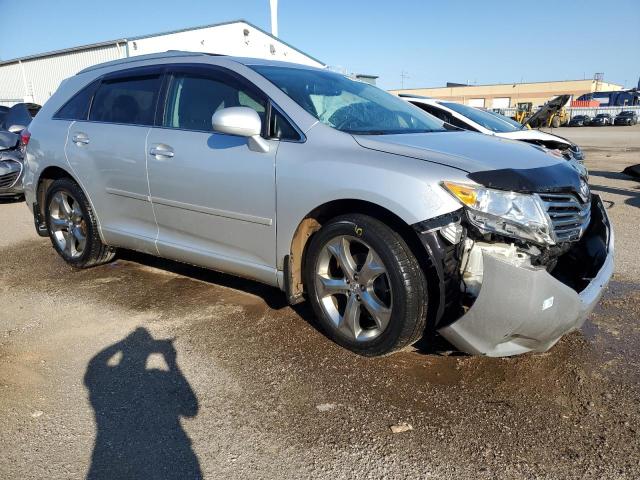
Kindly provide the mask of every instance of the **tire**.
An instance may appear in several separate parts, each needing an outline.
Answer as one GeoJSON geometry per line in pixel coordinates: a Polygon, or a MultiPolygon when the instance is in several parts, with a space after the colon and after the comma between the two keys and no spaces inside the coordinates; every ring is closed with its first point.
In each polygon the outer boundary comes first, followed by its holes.
{"type": "Polygon", "coordinates": [[[305,257],[304,278],[307,295],[321,327],[330,338],[343,347],[364,356],[378,356],[392,353],[414,343],[421,338],[425,331],[428,299],[426,279],[417,259],[401,236],[381,221],[362,214],[350,214],[335,218],[324,225],[312,238],[305,257]]]}
{"type": "Polygon", "coordinates": [[[61,178],[52,183],[46,194],[45,203],[45,214],[47,230],[53,246],[60,256],[69,264],[77,268],[87,268],[110,262],[115,257],[115,248],[103,244],[99,235],[96,217],[91,206],[81,188],[72,180],[68,178],[61,178]]]}
{"type": "Polygon", "coordinates": [[[552,120],[552,127],[555,128],[559,128],[560,126],[560,119],[556,116],[554,116],[552,120]]]}

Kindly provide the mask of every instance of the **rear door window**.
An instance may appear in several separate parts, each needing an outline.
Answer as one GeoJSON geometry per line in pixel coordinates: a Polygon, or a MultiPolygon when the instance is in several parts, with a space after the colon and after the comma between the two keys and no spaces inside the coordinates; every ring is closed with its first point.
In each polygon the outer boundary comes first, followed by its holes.
{"type": "Polygon", "coordinates": [[[135,76],[103,80],[95,94],[91,108],[89,120],[102,122],[113,123],[152,126],[154,122],[157,101],[161,78],[159,74],[135,76]]]}

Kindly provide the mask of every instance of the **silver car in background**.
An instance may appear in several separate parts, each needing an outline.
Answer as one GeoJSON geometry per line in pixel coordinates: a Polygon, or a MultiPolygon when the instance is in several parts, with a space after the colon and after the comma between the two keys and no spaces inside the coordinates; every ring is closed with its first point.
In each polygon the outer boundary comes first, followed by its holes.
{"type": "Polygon", "coordinates": [[[253,279],[282,289],[291,303],[309,300],[325,333],[339,344],[363,355],[383,355],[400,349],[436,330],[467,353],[497,356],[547,350],[565,333],[579,327],[597,302],[613,271],[613,233],[600,199],[590,193],[587,182],[563,160],[537,146],[460,130],[379,89],[325,70],[284,63],[183,52],[168,52],[94,66],[65,81],[30,126],[25,183],[26,198],[39,233],[50,237],[54,248],[70,264],[81,269],[110,261],[120,246],[253,279]]]}

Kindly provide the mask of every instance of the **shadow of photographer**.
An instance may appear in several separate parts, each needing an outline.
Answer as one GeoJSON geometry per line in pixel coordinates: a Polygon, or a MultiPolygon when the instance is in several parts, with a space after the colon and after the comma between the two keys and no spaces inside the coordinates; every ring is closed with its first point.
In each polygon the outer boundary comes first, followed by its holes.
{"type": "Polygon", "coordinates": [[[199,462],[191,446],[191,440],[180,424],[180,417],[195,417],[198,412],[198,399],[176,363],[176,353],[171,340],[155,340],[145,328],[138,328],[122,340],[104,349],[92,358],[87,368],[84,379],[95,415],[97,430],[91,465],[86,478],[93,480],[116,479],[202,479],[199,462]]]}

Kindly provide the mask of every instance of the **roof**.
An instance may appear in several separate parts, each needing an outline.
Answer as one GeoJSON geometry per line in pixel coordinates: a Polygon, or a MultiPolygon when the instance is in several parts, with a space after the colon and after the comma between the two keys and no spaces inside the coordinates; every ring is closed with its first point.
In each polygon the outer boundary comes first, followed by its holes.
{"type": "Polygon", "coordinates": [[[90,66],[78,72],[77,75],[87,72],[119,65],[124,65],[153,60],[170,58],[193,57],[223,57],[228,60],[233,61],[248,66],[266,65],[271,66],[290,67],[298,69],[322,70],[316,67],[289,62],[262,59],[258,58],[229,56],[211,53],[170,50],[171,51],[140,55],[118,59],[90,66]]]}
{"type": "Polygon", "coordinates": [[[315,61],[324,65],[325,63],[299,49],[246,20],[242,19],[238,20],[209,24],[162,32],[132,37],[121,38],[113,40],[90,44],[47,52],[0,61],[0,66],[8,64],[69,53],[120,44],[152,37],[161,36],[227,25],[241,23],[243,23],[266,35],[315,61]]]}

